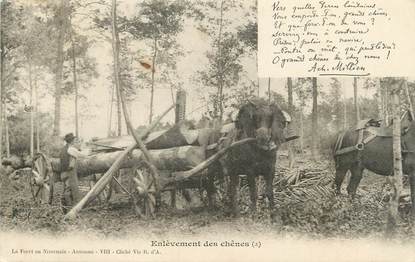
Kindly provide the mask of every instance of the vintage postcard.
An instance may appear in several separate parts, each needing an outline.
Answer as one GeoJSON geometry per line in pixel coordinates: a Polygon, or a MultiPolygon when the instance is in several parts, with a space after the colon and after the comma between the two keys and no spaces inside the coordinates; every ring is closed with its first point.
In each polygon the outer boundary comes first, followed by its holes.
{"type": "Polygon", "coordinates": [[[361,1],[331,0],[0,0],[0,262],[19,261],[406,261],[415,261],[415,120],[414,115],[415,61],[415,2],[411,0],[367,0],[361,1]]]}

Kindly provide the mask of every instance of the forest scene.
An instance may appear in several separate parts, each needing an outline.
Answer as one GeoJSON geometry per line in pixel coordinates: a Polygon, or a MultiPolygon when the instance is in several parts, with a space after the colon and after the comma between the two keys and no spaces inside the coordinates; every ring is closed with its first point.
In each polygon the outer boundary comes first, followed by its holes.
{"type": "MultiPolygon", "coordinates": [[[[91,233],[104,237],[183,235],[210,235],[240,232],[264,236],[305,235],[316,239],[327,238],[391,237],[406,241],[415,239],[414,213],[415,176],[412,169],[413,146],[410,141],[415,85],[415,77],[321,77],[257,78],[257,13],[255,0],[139,0],[1,0],[0,5],[0,143],[0,232],[40,232],[59,236],[74,231],[91,233]],[[292,138],[274,143],[273,125],[268,126],[268,150],[276,154],[271,178],[247,174],[220,177],[221,170],[212,181],[209,172],[216,163],[224,163],[235,154],[238,141],[232,141],[224,149],[218,137],[213,145],[200,143],[202,131],[232,134],[225,127],[240,119],[246,104],[257,108],[276,104],[284,123],[284,136],[292,138]],[[55,167],[67,133],[73,133],[79,144],[79,150],[87,155],[82,165],[77,166],[81,201],[65,206],[62,201],[65,186],[55,167]],[[388,163],[387,174],[378,175],[365,165],[361,182],[358,171],[347,171],[341,159],[346,154],[357,154],[359,168],[367,161],[388,163]],[[372,137],[363,131],[357,141],[349,145],[353,151],[336,154],[348,140],[347,136],[369,128],[385,131],[372,137]],[[391,152],[387,161],[380,156],[364,154],[380,136],[389,142],[377,150],[391,152]],[[198,143],[177,144],[189,134],[199,134],[198,143]],[[217,201],[212,209],[209,190],[215,191],[217,201]],[[165,134],[166,140],[151,140],[157,132],[165,134]],[[252,182],[257,189],[252,193],[252,182]]],[[[242,149],[249,146],[249,136],[243,142],[242,149]]],[[[261,126],[254,131],[256,140],[261,126]]]]}

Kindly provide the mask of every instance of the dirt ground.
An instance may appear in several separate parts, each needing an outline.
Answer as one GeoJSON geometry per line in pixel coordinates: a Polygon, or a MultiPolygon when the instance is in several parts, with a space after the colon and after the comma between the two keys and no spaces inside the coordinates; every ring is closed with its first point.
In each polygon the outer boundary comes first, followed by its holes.
{"type": "MultiPolygon", "coordinates": [[[[266,200],[260,195],[257,214],[253,215],[248,212],[249,198],[246,186],[242,186],[240,203],[242,214],[240,218],[231,218],[226,215],[226,208],[222,202],[216,211],[208,211],[196,190],[192,191],[193,203],[187,204],[178,194],[178,206],[175,210],[168,205],[168,192],[163,197],[163,205],[155,219],[141,220],[134,212],[125,193],[116,193],[108,203],[95,202],[81,212],[79,219],[73,222],[62,222],[63,214],[58,200],[62,185],[58,185],[55,194],[55,200],[52,206],[33,203],[27,176],[23,175],[17,180],[12,180],[2,174],[0,189],[0,231],[34,233],[38,232],[61,236],[70,234],[75,231],[104,237],[121,238],[126,236],[161,237],[166,234],[180,236],[248,233],[252,235],[271,235],[304,234],[313,238],[339,237],[344,238],[371,237],[383,237],[386,225],[387,203],[388,193],[384,186],[386,178],[366,172],[358,191],[359,196],[352,201],[347,195],[335,196],[330,188],[334,172],[330,160],[312,161],[305,157],[298,161],[293,169],[287,169],[288,162],[284,156],[280,156],[275,182],[276,216],[274,221],[270,221],[266,200]],[[303,175],[297,177],[292,185],[287,185],[287,177],[296,172],[303,175]]],[[[409,217],[409,205],[401,206],[400,219],[396,235],[400,239],[415,239],[415,226],[411,224],[409,217]]],[[[259,193],[263,192],[260,185],[259,193]]]]}

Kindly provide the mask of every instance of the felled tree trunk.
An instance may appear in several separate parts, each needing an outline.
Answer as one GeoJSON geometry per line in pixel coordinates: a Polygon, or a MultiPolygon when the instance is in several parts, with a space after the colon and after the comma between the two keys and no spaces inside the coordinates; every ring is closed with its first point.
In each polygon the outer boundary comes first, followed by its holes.
{"type": "MultiPolygon", "coordinates": [[[[194,167],[205,160],[205,156],[202,147],[192,146],[184,146],[175,148],[156,150],[148,150],[154,160],[155,164],[158,169],[165,170],[183,171],[194,167]]],[[[103,173],[107,171],[119,156],[121,152],[117,151],[118,152],[101,153],[83,158],[77,161],[77,171],[79,177],[83,177],[97,173],[103,173]]],[[[122,163],[120,168],[129,168],[143,164],[144,164],[144,158],[142,158],[142,151],[138,149],[132,151],[130,155],[122,163]]],[[[60,160],[56,158],[51,159],[52,165],[53,172],[59,172],[60,168],[60,160]]]]}
{"type": "MultiPolygon", "coordinates": [[[[154,160],[156,167],[161,170],[180,171],[188,170],[196,166],[205,160],[205,153],[203,147],[195,146],[185,146],[173,148],[156,150],[148,150],[154,160]]],[[[116,151],[118,152],[100,153],[77,160],[77,171],[79,177],[85,177],[92,174],[103,173],[107,171],[120,155],[123,151],[116,151]]],[[[130,154],[121,164],[120,168],[130,168],[144,164],[144,161],[141,150],[135,149],[130,154]]],[[[26,161],[13,155],[11,158],[3,159],[2,164],[6,166],[11,166],[13,170],[23,168],[31,167],[31,161],[26,161]]],[[[58,173],[60,172],[60,160],[57,158],[52,158],[51,161],[53,172],[58,173]]]]}
{"type": "MultiPolygon", "coordinates": [[[[190,130],[182,127],[179,124],[167,130],[153,132],[143,141],[145,144],[147,149],[161,149],[184,146],[191,145],[198,146],[203,144],[203,139],[215,130],[207,128],[194,130],[190,130]]],[[[87,143],[91,147],[94,152],[107,151],[122,150],[135,141],[132,136],[121,136],[123,137],[106,138],[87,143]]]]}

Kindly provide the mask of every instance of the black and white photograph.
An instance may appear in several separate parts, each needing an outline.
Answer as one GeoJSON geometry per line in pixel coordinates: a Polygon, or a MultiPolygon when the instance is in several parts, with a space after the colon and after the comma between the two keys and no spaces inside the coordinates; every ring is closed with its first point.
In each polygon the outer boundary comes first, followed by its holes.
{"type": "Polygon", "coordinates": [[[399,0],[393,5],[384,0],[346,1],[342,0],[55,0],[0,0],[0,261],[381,261],[415,261],[415,62],[415,1],[399,0]]]}

